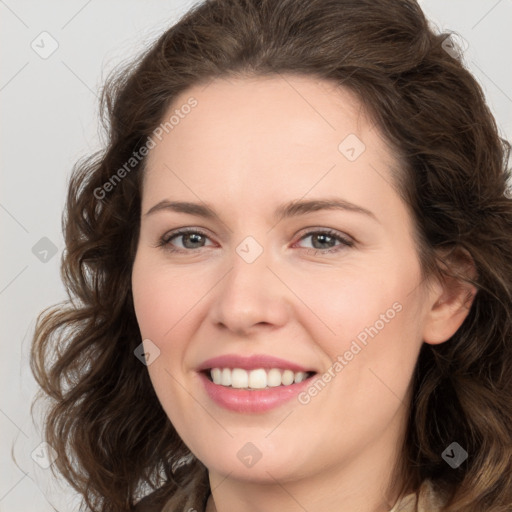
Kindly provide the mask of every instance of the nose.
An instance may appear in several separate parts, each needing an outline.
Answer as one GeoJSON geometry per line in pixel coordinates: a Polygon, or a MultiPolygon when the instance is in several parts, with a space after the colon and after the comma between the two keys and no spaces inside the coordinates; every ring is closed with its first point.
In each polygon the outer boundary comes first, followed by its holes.
{"type": "Polygon", "coordinates": [[[216,292],[212,298],[212,306],[210,310],[210,319],[218,328],[227,329],[238,337],[244,337],[261,329],[271,330],[284,326],[289,320],[292,309],[291,299],[293,295],[280,278],[277,265],[273,265],[269,253],[265,250],[255,261],[249,263],[241,256],[235,252],[231,260],[232,264],[230,270],[215,288],[216,292]]]}

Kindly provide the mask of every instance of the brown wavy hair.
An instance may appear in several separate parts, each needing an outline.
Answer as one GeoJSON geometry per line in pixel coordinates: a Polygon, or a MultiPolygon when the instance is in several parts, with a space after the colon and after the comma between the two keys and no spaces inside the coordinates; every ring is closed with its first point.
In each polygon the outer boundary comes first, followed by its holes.
{"type": "Polygon", "coordinates": [[[38,316],[31,354],[31,368],[48,401],[44,436],[59,455],[54,466],[83,497],[83,504],[96,512],[133,511],[136,502],[150,490],[159,506],[172,497],[178,501],[194,495],[203,506],[209,491],[206,467],[186,448],[160,405],[145,368],[133,353],[142,340],[134,312],[131,288],[131,271],[139,236],[141,181],[146,160],[140,153],[176,96],[190,87],[221,77],[298,75],[324,79],[354,92],[404,163],[395,183],[415,222],[418,254],[424,276],[454,276],[478,288],[466,320],[448,342],[437,345],[423,344],[412,381],[413,394],[401,461],[395,471],[395,482],[404,482],[401,491],[416,491],[427,478],[450,496],[445,511],[502,512],[512,510],[512,200],[507,194],[509,144],[501,137],[479,85],[460,59],[444,50],[448,33],[435,33],[414,0],[214,0],[196,4],[135,61],[111,74],[102,91],[100,108],[107,136],[104,150],[77,162],[71,175],[63,224],[66,246],[60,269],[70,300],[47,309],[38,316]],[[468,452],[468,460],[454,470],[440,456],[454,440],[468,452]],[[471,256],[478,274],[473,280],[449,269],[463,251],[471,256]],[[134,167],[108,190],[104,184],[136,154],[134,167]],[[440,250],[450,250],[444,260],[439,258],[440,250]]]}

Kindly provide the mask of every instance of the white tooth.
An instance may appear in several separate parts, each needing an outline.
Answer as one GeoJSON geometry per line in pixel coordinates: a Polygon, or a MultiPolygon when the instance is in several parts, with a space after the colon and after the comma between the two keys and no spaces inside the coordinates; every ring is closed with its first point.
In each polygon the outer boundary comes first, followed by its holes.
{"type": "Polygon", "coordinates": [[[281,372],[279,369],[273,368],[268,371],[267,378],[267,385],[270,387],[276,387],[281,385],[281,372]]]}
{"type": "Polygon", "coordinates": [[[304,372],[297,372],[296,374],[295,372],[294,381],[295,383],[299,383],[303,381],[306,377],[307,374],[304,372]]]}
{"type": "Polygon", "coordinates": [[[231,384],[233,388],[248,388],[248,373],[245,369],[235,368],[231,372],[231,384]]]}
{"type": "Polygon", "coordinates": [[[211,368],[211,377],[214,383],[217,384],[221,384],[221,369],[217,368],[213,368],[212,370],[211,368]]]}
{"type": "Polygon", "coordinates": [[[264,389],[268,387],[277,387],[281,385],[286,386],[304,381],[307,377],[307,372],[294,372],[291,370],[282,370],[275,368],[266,370],[261,368],[250,371],[238,368],[212,368],[210,372],[213,383],[225,386],[231,386],[238,389],[248,388],[255,389],[264,389]]]}
{"type": "Polygon", "coordinates": [[[293,383],[294,381],[294,372],[290,370],[285,370],[282,375],[282,385],[289,385],[293,383]]]}
{"type": "Polygon", "coordinates": [[[226,386],[230,386],[231,384],[231,369],[227,368],[223,368],[225,369],[222,369],[221,380],[221,385],[226,386]]]}
{"type": "Polygon", "coordinates": [[[267,385],[267,373],[265,369],[258,369],[250,371],[248,379],[248,387],[255,389],[264,389],[267,385]]]}

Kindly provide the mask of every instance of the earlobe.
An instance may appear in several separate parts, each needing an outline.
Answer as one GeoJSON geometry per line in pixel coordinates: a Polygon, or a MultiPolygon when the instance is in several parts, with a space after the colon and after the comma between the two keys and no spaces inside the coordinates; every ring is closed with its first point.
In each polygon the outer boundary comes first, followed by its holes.
{"type": "Polygon", "coordinates": [[[440,267],[443,272],[443,276],[430,291],[429,303],[423,331],[423,341],[430,344],[440,344],[451,338],[458,330],[468,315],[475,298],[477,291],[476,286],[466,281],[468,279],[475,281],[477,277],[477,271],[473,260],[466,250],[460,248],[452,251],[440,259],[440,267]]]}

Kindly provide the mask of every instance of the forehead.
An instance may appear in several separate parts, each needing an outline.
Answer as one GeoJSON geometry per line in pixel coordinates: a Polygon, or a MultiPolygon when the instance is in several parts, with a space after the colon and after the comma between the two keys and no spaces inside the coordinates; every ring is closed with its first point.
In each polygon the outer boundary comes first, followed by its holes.
{"type": "Polygon", "coordinates": [[[192,87],[179,95],[165,114],[159,137],[152,137],[156,144],[149,154],[144,187],[146,195],[156,196],[166,188],[188,195],[231,197],[242,194],[248,201],[260,195],[276,194],[282,196],[287,189],[293,195],[302,195],[313,189],[317,191],[351,190],[352,198],[361,200],[363,189],[382,182],[390,167],[398,165],[395,156],[353,92],[329,82],[314,78],[291,75],[280,75],[269,77],[217,79],[209,83],[192,87]]]}
{"type": "Polygon", "coordinates": [[[236,136],[238,141],[244,140],[249,144],[257,138],[259,143],[265,142],[270,147],[284,149],[291,144],[315,145],[319,136],[325,140],[324,146],[336,141],[343,133],[361,132],[372,125],[356,95],[346,88],[341,88],[330,82],[314,78],[292,75],[278,75],[267,77],[217,79],[205,84],[191,87],[176,97],[162,120],[163,139],[172,132],[176,145],[184,144],[205,147],[213,146],[220,148],[230,143],[226,135],[236,136]],[[193,102],[195,107],[188,107],[193,102]]]}

